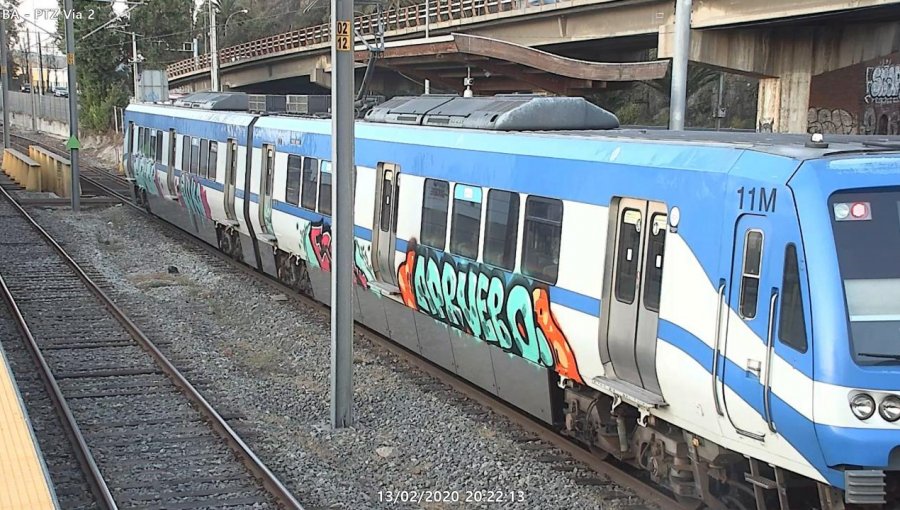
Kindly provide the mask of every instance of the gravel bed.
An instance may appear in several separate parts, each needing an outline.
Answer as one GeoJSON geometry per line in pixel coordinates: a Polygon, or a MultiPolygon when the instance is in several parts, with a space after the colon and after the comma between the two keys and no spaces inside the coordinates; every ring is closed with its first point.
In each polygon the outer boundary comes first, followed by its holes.
{"type": "Polygon", "coordinates": [[[523,431],[504,418],[435,389],[434,380],[412,368],[364,338],[356,338],[354,354],[354,427],[335,431],[330,428],[329,405],[330,326],[326,316],[287,299],[198,248],[173,237],[136,212],[120,206],[73,215],[68,210],[35,210],[38,220],[81,262],[91,264],[102,276],[117,301],[154,340],[172,342],[163,348],[193,380],[198,380],[214,406],[237,411],[244,419],[238,426],[253,449],[286,484],[308,510],[320,508],[479,508],[592,509],[646,508],[646,504],[627,489],[604,480],[583,483],[594,474],[579,463],[559,459],[560,452],[522,442],[523,431]],[[387,502],[390,491],[457,491],[459,502],[387,502]],[[488,491],[502,491],[504,501],[492,503],[465,501],[477,495],[488,497],[488,491]]]}

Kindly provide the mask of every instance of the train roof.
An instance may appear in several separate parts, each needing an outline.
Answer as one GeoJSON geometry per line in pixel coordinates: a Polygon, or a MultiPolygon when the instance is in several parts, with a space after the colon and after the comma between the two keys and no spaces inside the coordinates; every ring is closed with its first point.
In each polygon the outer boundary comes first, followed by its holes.
{"type": "MultiPolygon", "coordinates": [[[[612,142],[648,143],[686,146],[699,145],[725,147],[749,150],[800,160],[811,159],[847,154],[900,152],[900,135],[824,135],[822,144],[811,143],[811,135],[803,134],[759,133],[755,132],[696,130],[672,131],[661,128],[635,128],[581,129],[560,130],[514,129],[497,130],[480,128],[452,127],[414,123],[371,122],[366,120],[357,120],[358,125],[365,125],[377,129],[394,129],[406,132],[413,130],[418,133],[436,130],[493,136],[512,135],[548,138],[576,138],[612,142]]],[[[312,117],[272,115],[262,116],[246,112],[234,112],[191,109],[164,104],[131,104],[127,109],[134,112],[162,114],[176,117],[227,124],[232,118],[238,126],[247,126],[253,117],[261,117],[270,125],[294,121],[323,123],[330,120],[312,117]]],[[[419,115],[419,123],[425,116],[419,115]]]]}

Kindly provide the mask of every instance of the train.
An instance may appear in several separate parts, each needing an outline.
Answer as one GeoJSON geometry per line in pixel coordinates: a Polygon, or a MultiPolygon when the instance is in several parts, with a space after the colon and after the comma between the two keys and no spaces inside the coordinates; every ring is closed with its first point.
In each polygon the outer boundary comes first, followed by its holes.
{"type": "MultiPolygon", "coordinates": [[[[371,109],[355,123],[353,312],[357,321],[527,413],[594,452],[636,466],[680,499],[715,509],[789,509],[898,508],[900,500],[900,140],[892,138],[622,129],[615,115],[580,98],[525,96],[465,97],[397,97],[371,109]]],[[[206,109],[159,104],[131,104],[125,111],[124,163],[137,202],[156,215],[318,301],[330,303],[332,189],[331,120],[322,117],[216,109],[214,98],[206,109]]]]}

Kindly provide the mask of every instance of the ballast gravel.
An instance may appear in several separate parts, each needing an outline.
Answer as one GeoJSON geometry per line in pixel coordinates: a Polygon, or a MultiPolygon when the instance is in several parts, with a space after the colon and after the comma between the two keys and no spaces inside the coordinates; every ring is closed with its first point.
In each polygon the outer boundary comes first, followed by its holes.
{"type": "Polygon", "coordinates": [[[328,318],[319,311],[279,295],[273,290],[124,206],[72,214],[69,210],[35,209],[36,218],[82,263],[96,268],[115,300],[205,393],[214,406],[243,417],[236,426],[252,449],[288,487],[306,509],[444,509],[467,508],[540,509],[636,509],[649,507],[627,489],[600,479],[584,466],[561,457],[552,447],[540,448],[521,439],[527,434],[504,417],[477,409],[449,389],[439,389],[435,381],[365,338],[357,337],[354,347],[354,426],[334,431],[330,426],[330,342],[328,318]]]}

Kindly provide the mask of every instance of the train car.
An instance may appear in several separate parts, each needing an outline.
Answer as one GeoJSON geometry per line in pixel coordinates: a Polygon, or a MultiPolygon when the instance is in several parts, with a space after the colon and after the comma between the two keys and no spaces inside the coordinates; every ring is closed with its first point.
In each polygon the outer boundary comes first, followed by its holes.
{"type": "MultiPolygon", "coordinates": [[[[355,125],[355,314],[360,322],[594,449],[647,470],[652,478],[682,498],[717,508],[896,508],[900,494],[900,141],[859,138],[812,140],[805,136],[619,130],[614,116],[580,99],[524,97],[460,98],[396,98],[376,108],[355,125]]],[[[330,301],[331,127],[329,119],[196,110],[157,105],[130,105],[126,112],[125,157],[138,201],[154,213],[326,304],[330,301]]]]}

